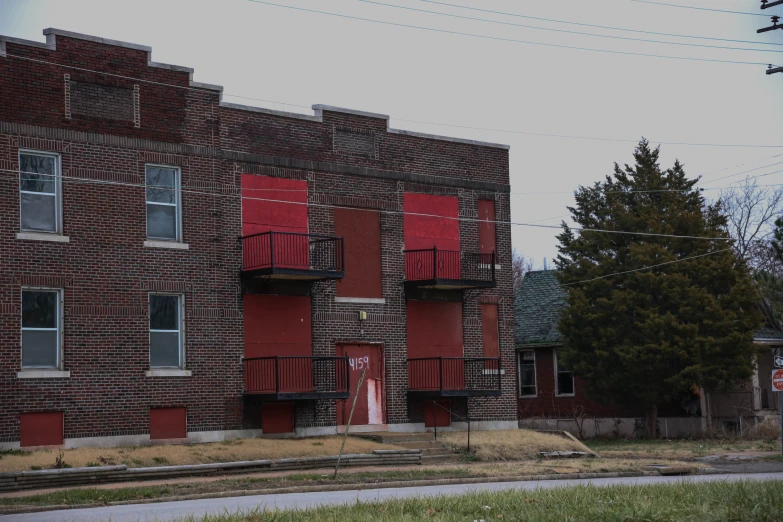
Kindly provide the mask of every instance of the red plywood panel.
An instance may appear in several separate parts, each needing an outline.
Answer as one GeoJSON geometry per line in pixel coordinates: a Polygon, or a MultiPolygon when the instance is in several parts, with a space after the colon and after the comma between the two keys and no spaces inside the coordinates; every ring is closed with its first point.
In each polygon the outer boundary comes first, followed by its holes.
{"type": "Polygon", "coordinates": [[[498,320],[498,304],[483,303],[482,306],[482,323],[483,351],[484,357],[499,357],[499,343],[498,320]]]}
{"type": "Polygon", "coordinates": [[[244,297],[244,338],[245,350],[244,354],[246,358],[257,357],[291,355],[312,356],[311,302],[309,296],[291,296],[247,294],[244,297]]]}
{"type": "Polygon", "coordinates": [[[438,357],[463,357],[462,302],[423,301],[409,300],[406,307],[407,323],[407,346],[409,358],[438,357]]]}
{"type": "Polygon", "coordinates": [[[449,250],[460,251],[459,221],[455,218],[459,215],[458,198],[453,196],[442,196],[413,193],[404,193],[404,225],[405,249],[408,250],[437,248],[443,250],[449,250]],[[425,214],[425,216],[415,214],[425,214]]]}
{"type": "Polygon", "coordinates": [[[349,357],[350,387],[350,398],[337,405],[338,424],[346,424],[357,392],[356,388],[363,370],[366,373],[356,401],[356,405],[351,424],[356,425],[379,424],[383,423],[385,418],[385,391],[383,376],[383,351],[381,346],[377,345],[343,344],[337,346],[337,354],[349,357]]]}
{"type": "Polygon", "coordinates": [[[307,233],[308,227],[307,198],[307,181],[248,174],[242,174],[242,211],[243,235],[247,235],[270,231],[307,233]]]}
{"type": "Polygon", "coordinates": [[[425,427],[434,427],[436,422],[438,427],[447,427],[451,425],[451,414],[444,408],[451,409],[451,401],[433,401],[443,407],[434,406],[432,401],[428,401],[424,403],[424,413],[425,427]]]}
{"type": "Polygon", "coordinates": [[[337,296],[345,297],[382,298],[381,263],[380,222],[378,212],[370,210],[335,208],[334,211],[335,235],[344,239],[345,275],[344,279],[337,281],[337,296]]]}
{"type": "Polygon", "coordinates": [[[20,416],[20,447],[46,446],[62,445],[64,441],[64,417],[63,412],[42,412],[38,413],[22,413],[20,416]]]}
{"type": "Polygon", "coordinates": [[[493,200],[478,200],[479,224],[479,231],[480,253],[490,254],[496,251],[495,218],[495,205],[493,200]]]}
{"type": "Polygon", "coordinates": [[[150,430],[150,439],[154,440],[159,439],[179,439],[187,437],[187,431],[186,408],[153,408],[149,410],[150,430]]]}
{"type": "Polygon", "coordinates": [[[295,409],[293,403],[265,403],[262,408],[262,430],[264,434],[287,433],[294,432],[295,428],[294,419],[295,421],[295,409]]]}

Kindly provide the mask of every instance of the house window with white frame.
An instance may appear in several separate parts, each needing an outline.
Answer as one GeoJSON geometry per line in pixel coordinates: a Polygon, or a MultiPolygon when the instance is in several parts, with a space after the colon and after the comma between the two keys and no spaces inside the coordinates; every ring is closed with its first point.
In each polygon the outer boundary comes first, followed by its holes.
{"type": "Polygon", "coordinates": [[[62,325],[61,308],[61,291],[50,289],[22,289],[22,326],[21,330],[22,364],[22,369],[58,369],[61,361],[61,331],[62,325]]]}
{"type": "Polygon", "coordinates": [[[182,368],[184,361],[183,322],[183,304],[184,299],[182,295],[164,294],[149,294],[150,361],[150,368],[182,368]]]}
{"type": "Polygon", "coordinates": [[[181,226],[180,169],[175,167],[152,165],[147,165],[145,169],[147,228],[147,237],[154,240],[175,241],[180,241],[182,237],[181,226]]]}
{"type": "Polygon", "coordinates": [[[60,158],[57,154],[33,151],[19,151],[20,224],[20,230],[25,231],[51,233],[56,234],[61,233],[61,185],[59,177],[60,158]]]}
{"type": "Polygon", "coordinates": [[[518,363],[519,367],[518,369],[520,389],[519,390],[520,397],[537,397],[535,358],[535,350],[524,350],[519,352],[518,363]]]}
{"type": "Polygon", "coordinates": [[[575,395],[574,378],[573,372],[564,368],[561,364],[556,351],[553,351],[555,374],[556,396],[571,396],[575,395]]]}

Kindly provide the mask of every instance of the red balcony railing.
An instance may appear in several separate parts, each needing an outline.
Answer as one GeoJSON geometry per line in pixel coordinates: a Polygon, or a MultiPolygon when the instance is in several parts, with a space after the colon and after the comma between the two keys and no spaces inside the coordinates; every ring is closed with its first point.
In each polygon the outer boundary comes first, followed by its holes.
{"type": "Polygon", "coordinates": [[[443,283],[447,281],[452,283],[444,286],[469,286],[473,285],[488,286],[495,285],[495,253],[487,254],[471,253],[433,248],[420,250],[404,250],[405,262],[405,276],[406,282],[439,282],[443,283]]]}
{"type": "Polygon", "coordinates": [[[275,356],[244,359],[245,394],[273,395],[280,399],[349,398],[349,372],[348,357],[334,356],[275,356]]]}
{"type": "Polygon", "coordinates": [[[483,395],[499,395],[501,390],[501,362],[499,358],[469,358],[447,357],[423,358],[408,359],[408,386],[409,392],[415,392],[424,393],[430,396],[460,396],[483,395]]]}
{"type": "Polygon", "coordinates": [[[307,272],[317,273],[327,277],[331,276],[337,278],[342,277],[344,264],[343,238],[319,235],[270,231],[241,237],[243,259],[242,268],[243,272],[263,272],[307,275],[307,272]]]}

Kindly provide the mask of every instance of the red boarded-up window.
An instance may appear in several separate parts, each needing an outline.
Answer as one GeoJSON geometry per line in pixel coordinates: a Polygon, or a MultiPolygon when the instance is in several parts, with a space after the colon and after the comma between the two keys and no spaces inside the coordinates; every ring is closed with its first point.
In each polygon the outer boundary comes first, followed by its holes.
{"type": "Polygon", "coordinates": [[[497,304],[484,303],[482,306],[482,322],[483,344],[483,351],[484,357],[499,357],[499,344],[498,321],[498,308],[497,304]]]}
{"type": "Polygon", "coordinates": [[[64,419],[63,412],[42,412],[40,413],[22,413],[20,416],[20,446],[25,447],[62,445],[64,441],[64,419]]]}
{"type": "Polygon", "coordinates": [[[307,181],[248,174],[242,174],[242,213],[243,235],[248,235],[270,231],[308,233],[307,189],[307,181]]]}
{"type": "Polygon", "coordinates": [[[245,358],[289,355],[312,356],[311,304],[309,296],[294,296],[247,294],[244,298],[244,330],[245,358]]]}
{"type": "Polygon", "coordinates": [[[380,229],[379,212],[371,210],[336,208],[334,211],[335,235],[344,238],[345,277],[337,282],[337,297],[382,298],[380,229]]]}
{"type": "Polygon", "coordinates": [[[404,224],[405,250],[428,249],[436,247],[440,250],[460,251],[460,246],[458,211],[458,198],[453,196],[442,196],[414,193],[404,193],[404,224]],[[427,214],[425,216],[416,214],[427,214]]]}
{"type": "Polygon", "coordinates": [[[242,219],[244,236],[274,232],[243,241],[243,265],[246,270],[275,267],[292,269],[307,269],[310,265],[308,229],[307,186],[306,181],[242,174],[242,219]]]}
{"type": "Polygon", "coordinates": [[[494,201],[490,200],[478,200],[479,226],[480,253],[486,254],[490,254],[496,251],[495,220],[495,208],[494,201]]]}
{"type": "Polygon", "coordinates": [[[409,358],[436,357],[463,357],[462,302],[424,301],[408,300],[407,305],[407,346],[409,358]]]}
{"type": "Polygon", "coordinates": [[[179,439],[187,437],[186,408],[152,408],[149,413],[150,419],[150,439],[154,440],[161,439],[179,439]]]}
{"type": "Polygon", "coordinates": [[[293,403],[265,403],[262,408],[262,430],[264,434],[287,433],[293,432],[295,428],[295,409],[293,403]]]}

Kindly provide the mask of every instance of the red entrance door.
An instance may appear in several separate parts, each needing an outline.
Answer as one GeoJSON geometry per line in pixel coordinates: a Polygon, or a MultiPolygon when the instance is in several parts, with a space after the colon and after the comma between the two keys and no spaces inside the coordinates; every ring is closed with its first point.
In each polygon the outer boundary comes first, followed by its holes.
{"type": "Polygon", "coordinates": [[[365,378],[359,391],[351,425],[383,424],[385,420],[385,405],[383,371],[383,352],[382,347],[377,345],[344,344],[337,347],[337,354],[349,357],[350,384],[351,382],[350,398],[339,403],[337,408],[338,424],[347,424],[354,398],[357,393],[356,386],[363,370],[365,370],[365,378]]]}

